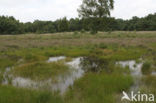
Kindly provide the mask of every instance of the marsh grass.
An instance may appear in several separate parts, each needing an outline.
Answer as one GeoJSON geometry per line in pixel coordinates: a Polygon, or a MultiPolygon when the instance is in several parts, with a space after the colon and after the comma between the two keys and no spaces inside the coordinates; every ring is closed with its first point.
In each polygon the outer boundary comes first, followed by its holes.
{"type": "Polygon", "coordinates": [[[0,74],[0,86],[3,80],[3,75],[1,71],[0,74]]]}
{"type": "MultiPolygon", "coordinates": [[[[81,78],[75,82],[73,87],[70,88],[67,92],[65,96],[65,103],[115,103],[116,101],[115,95],[122,93],[123,90],[127,91],[132,84],[133,84],[133,80],[131,76],[130,75],[130,71],[128,67],[126,67],[124,68],[119,65],[116,65],[113,61],[109,61],[107,64],[107,65],[102,62],[103,60],[98,61],[98,62],[99,63],[102,63],[103,65],[97,64],[99,65],[97,66],[102,66],[100,67],[96,67],[96,69],[102,68],[104,69],[100,69],[100,72],[93,70],[88,70],[88,72],[81,78]],[[103,66],[104,64],[106,66],[103,66]]],[[[98,59],[92,59],[93,60],[92,63],[97,63],[96,61],[94,61],[98,59]]],[[[94,65],[90,65],[92,66],[86,66],[89,68],[94,65]]],[[[90,62],[86,61],[86,62],[90,64],[90,62]]]]}
{"type": "Polygon", "coordinates": [[[133,83],[132,80],[131,76],[126,76],[119,74],[118,75],[114,74],[109,74],[102,72],[104,73],[97,74],[93,73],[89,73],[87,74],[82,78],[76,81],[73,88],[69,88],[71,89],[67,92],[66,97],[65,99],[66,103],[70,102],[71,103],[115,103],[115,94],[121,93],[123,90],[127,90],[132,84],[133,83]]]}
{"type": "MultiPolygon", "coordinates": [[[[0,103],[116,103],[115,96],[122,93],[123,90],[128,90],[133,82],[130,72],[128,67],[124,68],[120,66],[115,66],[115,61],[128,60],[138,60],[141,56],[144,59],[152,59],[151,65],[156,64],[155,60],[156,40],[156,32],[128,32],[119,31],[115,32],[112,32],[109,34],[105,32],[99,32],[95,35],[91,35],[91,34],[87,32],[76,34],[68,32],[63,33],[47,34],[43,34],[33,35],[35,34],[17,35],[12,36],[10,35],[0,36],[0,74],[0,81],[2,81],[2,76],[4,71],[6,67],[12,67],[16,68],[11,71],[15,76],[19,76],[36,80],[43,80],[51,78],[61,74],[68,71],[68,67],[62,63],[64,62],[71,61],[72,58],[79,57],[93,57],[97,60],[106,60],[106,66],[104,66],[100,72],[95,72],[89,71],[85,73],[84,77],[83,77],[75,81],[73,88],[72,85],[69,90],[65,93],[63,98],[57,94],[54,94],[46,91],[47,89],[43,91],[37,90],[25,89],[17,88],[10,86],[4,86],[0,85],[0,103]],[[55,56],[67,56],[66,60],[55,63],[46,63],[49,57],[55,56]]],[[[147,92],[151,91],[156,94],[155,76],[145,75],[142,81],[144,85],[143,90],[147,92]]],[[[149,66],[145,66],[146,68],[149,66]]]]}
{"type": "Polygon", "coordinates": [[[56,78],[56,76],[60,75],[68,71],[69,69],[69,67],[63,63],[61,62],[45,63],[47,62],[37,62],[33,63],[30,63],[24,64],[13,68],[15,69],[12,69],[11,74],[12,72],[14,76],[28,78],[35,80],[46,80],[52,78],[56,78]]]}
{"type": "Polygon", "coordinates": [[[1,56],[0,59],[0,71],[3,72],[5,71],[5,68],[9,67],[14,65],[17,61],[16,59],[13,59],[9,57],[5,57],[1,56]]]}
{"type": "Polygon", "coordinates": [[[1,86],[0,84],[0,103],[62,103],[62,98],[59,97],[57,93],[52,93],[48,91],[40,91],[25,89],[21,88],[17,88],[9,86],[1,86]]]}
{"type": "MultiPolygon", "coordinates": [[[[140,90],[144,93],[151,94],[151,93],[155,95],[156,95],[156,88],[155,90],[156,84],[156,77],[155,76],[147,75],[149,76],[144,76],[142,79],[142,87],[141,85],[140,90]]],[[[145,102],[140,102],[143,103],[147,103],[145,102]]],[[[156,101],[156,96],[155,99],[156,101]]]]}
{"type": "Polygon", "coordinates": [[[150,75],[152,71],[151,66],[151,62],[147,61],[143,63],[142,69],[142,73],[146,75],[150,75]]]}

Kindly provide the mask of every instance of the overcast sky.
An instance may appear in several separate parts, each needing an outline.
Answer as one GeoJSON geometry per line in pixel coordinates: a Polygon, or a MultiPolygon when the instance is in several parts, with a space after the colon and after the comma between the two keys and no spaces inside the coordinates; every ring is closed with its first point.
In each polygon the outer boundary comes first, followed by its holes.
{"type": "MultiPolygon", "coordinates": [[[[13,16],[17,19],[23,22],[33,21],[37,19],[42,20],[55,20],[59,18],[61,18],[65,16],[68,18],[74,17],[78,17],[77,9],[82,2],[82,0],[0,0],[0,15],[4,15],[13,16]]],[[[112,12],[112,16],[118,18],[129,19],[133,16],[135,16],[142,17],[147,15],[150,13],[155,13],[156,11],[156,0],[115,0],[115,7],[113,11],[112,12]]]]}

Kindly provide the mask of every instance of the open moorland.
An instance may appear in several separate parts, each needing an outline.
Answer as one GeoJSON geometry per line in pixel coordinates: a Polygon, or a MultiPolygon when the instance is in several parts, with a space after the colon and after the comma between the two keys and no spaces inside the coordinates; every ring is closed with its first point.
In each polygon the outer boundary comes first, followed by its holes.
{"type": "MultiPolygon", "coordinates": [[[[10,35],[0,35],[0,103],[121,103],[122,92],[124,91],[128,93],[131,91],[139,91],[145,93],[152,93],[156,95],[156,31],[139,31],[141,32],[133,31],[129,32],[121,31],[117,31],[115,32],[100,32],[96,34],[91,34],[87,32],[69,32],[49,34],[32,34],[10,35]]],[[[138,103],[144,103],[143,101],[138,103]]]]}

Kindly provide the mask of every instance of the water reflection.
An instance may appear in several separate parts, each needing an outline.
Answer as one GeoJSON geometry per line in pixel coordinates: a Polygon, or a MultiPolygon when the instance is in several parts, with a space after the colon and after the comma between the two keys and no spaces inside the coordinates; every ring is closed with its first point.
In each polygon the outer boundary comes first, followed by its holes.
{"type": "MultiPolygon", "coordinates": [[[[46,89],[54,91],[60,91],[61,95],[62,94],[66,91],[68,87],[73,85],[75,80],[83,76],[84,72],[82,69],[81,64],[80,66],[82,58],[81,57],[73,59],[71,62],[64,63],[70,67],[70,68],[69,72],[65,73],[62,75],[60,75],[54,79],[58,79],[56,80],[58,81],[50,79],[45,81],[35,81],[28,78],[16,77],[12,77],[11,83],[13,86],[26,88],[41,89],[46,89]]],[[[8,73],[10,70],[10,68],[7,68],[5,73],[4,74],[5,82],[2,83],[4,84],[8,84],[8,80],[7,75],[8,77],[8,73]]],[[[49,58],[49,63],[50,61],[52,62],[57,61],[63,59],[64,59],[66,58],[62,56],[60,57],[54,57],[50,59],[49,58]]]]}
{"type": "Polygon", "coordinates": [[[66,58],[65,56],[60,56],[58,57],[50,57],[48,61],[49,62],[56,62],[60,60],[62,60],[66,58]]]}
{"type": "Polygon", "coordinates": [[[9,73],[11,69],[12,68],[8,67],[4,70],[6,71],[3,73],[3,79],[2,84],[7,85],[9,84],[9,81],[11,77],[12,76],[7,74],[9,73]]]}
{"type": "Polygon", "coordinates": [[[128,66],[131,72],[131,74],[134,80],[134,84],[133,85],[130,89],[130,91],[132,91],[137,92],[139,88],[141,82],[142,72],[141,70],[143,63],[136,63],[136,61],[135,60],[131,60],[129,61],[120,61],[115,64],[117,64],[122,65],[120,66],[124,67],[128,66]]]}
{"type": "Polygon", "coordinates": [[[156,76],[156,71],[154,71],[150,74],[153,76],[156,76]]]}

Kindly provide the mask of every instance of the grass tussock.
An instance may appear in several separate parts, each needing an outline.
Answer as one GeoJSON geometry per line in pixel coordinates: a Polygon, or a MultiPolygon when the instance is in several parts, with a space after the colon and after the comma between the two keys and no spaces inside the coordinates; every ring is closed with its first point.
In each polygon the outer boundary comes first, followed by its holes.
{"type": "Polygon", "coordinates": [[[142,73],[145,75],[150,75],[152,71],[151,67],[151,63],[148,61],[149,62],[145,61],[147,62],[143,63],[142,69],[142,73]]]}
{"type": "Polygon", "coordinates": [[[45,63],[47,62],[36,62],[34,63],[30,63],[22,65],[18,67],[16,67],[11,71],[13,74],[13,75],[22,77],[26,78],[30,78],[34,80],[43,80],[53,78],[66,72],[69,70],[69,67],[63,63],[61,62],[45,63]]]}

